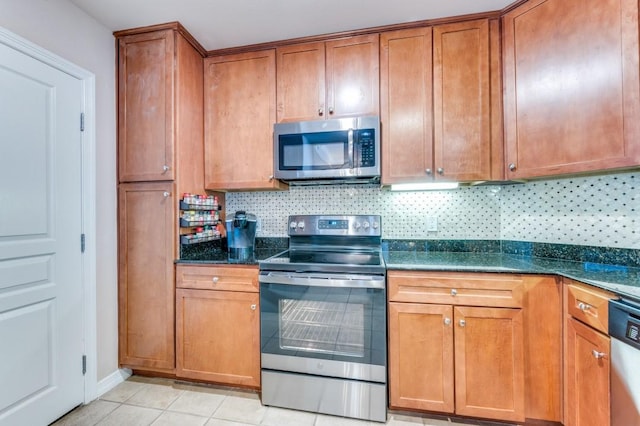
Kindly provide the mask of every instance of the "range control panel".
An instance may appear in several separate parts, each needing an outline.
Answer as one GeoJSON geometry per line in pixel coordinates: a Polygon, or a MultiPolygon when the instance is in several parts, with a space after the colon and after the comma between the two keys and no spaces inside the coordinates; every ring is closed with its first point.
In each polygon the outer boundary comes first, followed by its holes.
{"type": "Polygon", "coordinates": [[[328,235],[343,236],[381,236],[381,216],[375,215],[291,215],[288,221],[288,235],[293,236],[324,236],[328,235]]]}

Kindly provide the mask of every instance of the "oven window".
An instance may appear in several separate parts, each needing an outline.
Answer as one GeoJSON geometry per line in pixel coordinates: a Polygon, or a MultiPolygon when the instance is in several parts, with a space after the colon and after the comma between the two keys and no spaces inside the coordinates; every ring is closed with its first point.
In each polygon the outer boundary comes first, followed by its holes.
{"type": "Polygon", "coordinates": [[[267,354],[344,361],[362,364],[386,365],[386,293],[384,289],[365,289],[290,285],[267,283],[260,283],[260,304],[261,352],[267,354]]]}
{"type": "Polygon", "coordinates": [[[347,356],[364,357],[364,331],[365,323],[364,318],[365,308],[363,304],[353,304],[338,302],[316,301],[310,301],[290,299],[281,299],[279,304],[280,316],[280,348],[285,349],[347,356]]]}

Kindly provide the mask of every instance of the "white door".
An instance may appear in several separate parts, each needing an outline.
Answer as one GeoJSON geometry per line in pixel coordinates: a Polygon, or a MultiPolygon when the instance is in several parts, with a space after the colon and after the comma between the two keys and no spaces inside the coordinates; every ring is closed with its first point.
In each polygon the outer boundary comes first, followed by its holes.
{"type": "Polygon", "coordinates": [[[0,43],[0,426],[46,425],[84,401],[83,363],[83,314],[81,234],[82,226],[81,195],[82,173],[80,118],[83,92],[80,80],[0,43]]]}

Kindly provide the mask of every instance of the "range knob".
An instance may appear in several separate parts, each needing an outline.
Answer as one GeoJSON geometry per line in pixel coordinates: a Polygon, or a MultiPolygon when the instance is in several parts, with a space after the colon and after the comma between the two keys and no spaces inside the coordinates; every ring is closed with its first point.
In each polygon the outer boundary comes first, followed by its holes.
{"type": "Polygon", "coordinates": [[[290,229],[295,230],[297,226],[297,222],[295,221],[291,221],[290,226],[289,224],[290,229]]]}
{"type": "Polygon", "coordinates": [[[360,229],[361,227],[361,226],[360,222],[355,222],[354,225],[353,225],[356,230],[360,229]]]}
{"type": "Polygon", "coordinates": [[[302,231],[305,227],[305,223],[302,221],[301,221],[297,223],[297,227],[301,229],[302,231]]]}
{"type": "Polygon", "coordinates": [[[379,223],[377,222],[373,222],[372,226],[374,230],[375,229],[378,229],[379,225],[379,223]]]}
{"type": "Polygon", "coordinates": [[[366,221],[364,222],[363,222],[362,226],[364,230],[368,230],[370,226],[368,222],[366,221]]]}

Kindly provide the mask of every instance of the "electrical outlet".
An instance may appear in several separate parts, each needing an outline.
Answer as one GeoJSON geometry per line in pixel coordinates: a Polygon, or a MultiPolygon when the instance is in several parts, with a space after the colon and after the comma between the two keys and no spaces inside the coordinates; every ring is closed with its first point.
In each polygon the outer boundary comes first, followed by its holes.
{"type": "Polygon", "coordinates": [[[437,216],[430,216],[426,218],[426,228],[427,232],[437,232],[438,230],[438,220],[437,216]]]}

